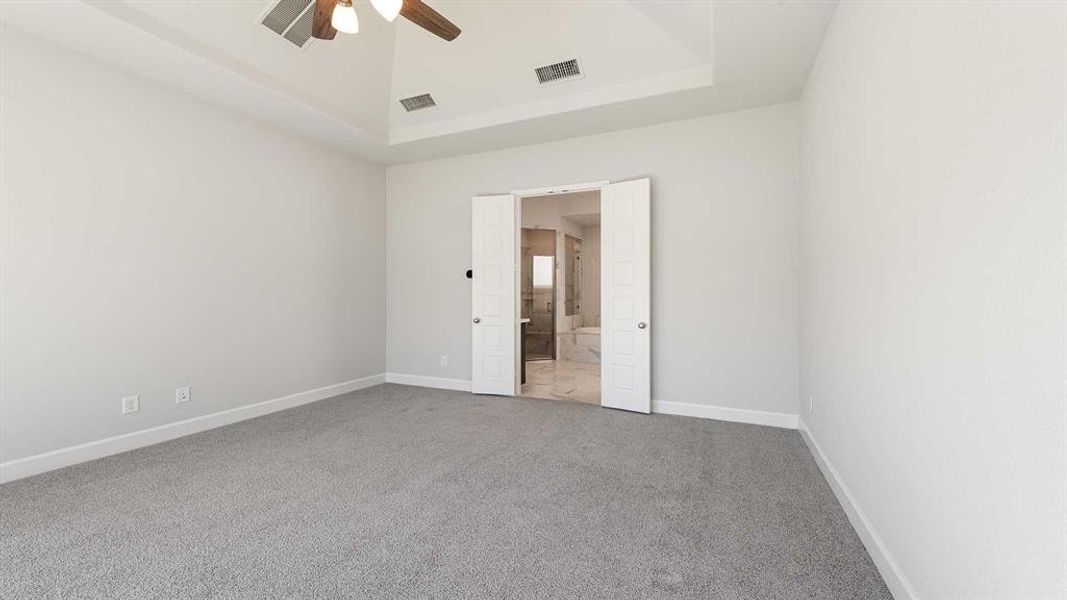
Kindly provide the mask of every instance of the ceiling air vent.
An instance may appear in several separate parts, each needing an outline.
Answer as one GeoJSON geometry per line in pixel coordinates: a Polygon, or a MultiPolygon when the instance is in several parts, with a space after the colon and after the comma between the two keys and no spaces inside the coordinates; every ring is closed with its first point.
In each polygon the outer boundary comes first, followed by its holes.
{"type": "Polygon", "coordinates": [[[314,15],[314,0],[278,0],[269,4],[267,10],[261,17],[260,22],[266,27],[300,48],[305,48],[312,38],[312,23],[314,15]]]}
{"type": "Polygon", "coordinates": [[[430,94],[419,95],[401,99],[400,102],[406,111],[409,112],[431,108],[437,106],[436,103],[430,94]]]}
{"type": "Polygon", "coordinates": [[[581,77],[583,74],[577,59],[572,59],[535,68],[536,74],[540,84],[544,84],[561,80],[581,77]]]}

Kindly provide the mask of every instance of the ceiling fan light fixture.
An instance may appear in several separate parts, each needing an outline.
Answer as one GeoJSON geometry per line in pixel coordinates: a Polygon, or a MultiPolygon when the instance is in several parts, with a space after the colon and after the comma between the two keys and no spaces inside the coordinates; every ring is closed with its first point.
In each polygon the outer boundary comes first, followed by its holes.
{"type": "Polygon", "coordinates": [[[338,31],[348,34],[353,34],[358,33],[359,29],[358,17],[350,0],[338,0],[331,17],[331,25],[338,31]]]}
{"type": "Polygon", "coordinates": [[[371,0],[372,5],[383,18],[390,22],[393,22],[399,14],[403,5],[403,0],[371,0]]]}

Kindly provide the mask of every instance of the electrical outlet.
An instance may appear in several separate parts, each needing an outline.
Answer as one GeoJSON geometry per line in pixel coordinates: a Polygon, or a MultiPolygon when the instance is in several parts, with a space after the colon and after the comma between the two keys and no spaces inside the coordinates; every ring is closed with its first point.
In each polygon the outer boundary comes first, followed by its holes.
{"type": "Polygon", "coordinates": [[[131,414],[139,411],[139,394],[122,398],[122,414],[131,414]]]}
{"type": "Polygon", "coordinates": [[[815,399],[814,395],[810,395],[812,396],[809,396],[809,413],[813,415],[815,414],[815,399]]]}
{"type": "Polygon", "coordinates": [[[189,402],[191,398],[190,391],[190,387],[183,387],[177,388],[175,396],[176,403],[184,403],[189,402]]]}
{"type": "Polygon", "coordinates": [[[441,355],[440,358],[440,367],[444,367],[448,366],[448,362],[449,358],[448,355],[441,355]]]}

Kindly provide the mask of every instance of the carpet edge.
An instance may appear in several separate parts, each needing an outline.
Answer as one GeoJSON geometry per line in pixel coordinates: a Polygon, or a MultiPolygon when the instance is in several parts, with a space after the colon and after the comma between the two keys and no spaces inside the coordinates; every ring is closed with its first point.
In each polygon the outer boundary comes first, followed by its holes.
{"type": "Polygon", "coordinates": [[[372,375],[204,415],[45,452],[0,463],[0,484],[135,449],[148,446],[265,415],[385,383],[387,378],[384,372],[372,375]]]}
{"type": "Polygon", "coordinates": [[[898,564],[892,556],[881,537],[819,444],[802,418],[798,418],[798,429],[822,474],[829,484],[834,494],[890,591],[896,600],[919,600],[917,595],[898,564]]]}

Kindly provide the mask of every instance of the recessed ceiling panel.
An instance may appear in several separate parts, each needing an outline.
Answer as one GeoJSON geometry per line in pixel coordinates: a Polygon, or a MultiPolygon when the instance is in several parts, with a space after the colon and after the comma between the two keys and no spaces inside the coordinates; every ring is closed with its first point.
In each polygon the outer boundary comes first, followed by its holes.
{"type": "MultiPolygon", "coordinates": [[[[431,113],[407,113],[395,105],[390,116],[391,139],[398,140],[397,130],[414,126],[552,102],[559,99],[609,89],[619,85],[634,86],[667,74],[711,68],[706,56],[700,56],[626,0],[578,1],[564,2],[436,2],[435,6],[464,30],[462,36],[447,44],[404,22],[397,28],[392,91],[396,98],[410,96],[422,89],[432,89],[439,108],[431,113]],[[534,69],[573,58],[580,62],[584,76],[548,85],[540,85],[534,69]]],[[[709,38],[712,25],[709,10],[706,28],[709,38]]],[[[398,138],[420,137],[416,134],[398,138]]],[[[649,82],[649,90],[657,84],[649,82]]]]}
{"type": "MultiPolygon", "coordinates": [[[[355,1],[361,32],[327,41],[311,40],[302,48],[293,42],[260,23],[278,0],[37,0],[0,2],[0,21],[212,102],[377,161],[402,162],[509,147],[797,100],[835,6],[835,0],[560,0],[425,0],[463,30],[457,40],[447,43],[401,18],[389,24],[364,0],[355,1]],[[581,75],[541,84],[536,69],[555,64],[567,76],[567,64],[580,66],[581,75]],[[432,92],[435,108],[406,112],[400,100],[432,92]]],[[[298,9],[307,0],[281,0],[298,9]]]]}

